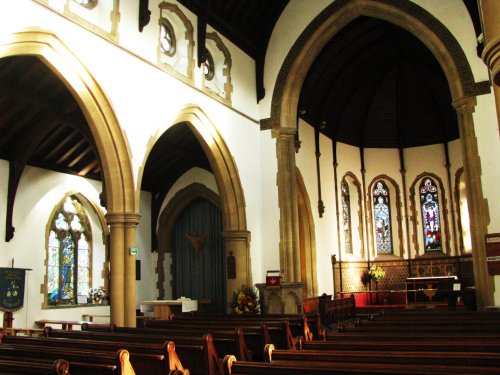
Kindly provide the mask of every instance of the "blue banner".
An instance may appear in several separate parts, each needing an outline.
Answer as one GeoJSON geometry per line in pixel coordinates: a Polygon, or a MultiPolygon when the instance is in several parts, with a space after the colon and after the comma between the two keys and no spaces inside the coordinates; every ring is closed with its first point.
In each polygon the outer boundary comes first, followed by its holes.
{"type": "Polygon", "coordinates": [[[6,312],[11,312],[19,310],[23,307],[25,282],[25,269],[15,268],[4,268],[0,267],[0,310],[6,312]]]}

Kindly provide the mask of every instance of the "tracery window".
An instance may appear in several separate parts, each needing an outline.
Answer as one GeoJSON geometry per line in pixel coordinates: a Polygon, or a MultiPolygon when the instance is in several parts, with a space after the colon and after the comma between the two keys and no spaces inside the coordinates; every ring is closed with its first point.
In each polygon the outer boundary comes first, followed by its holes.
{"type": "Polygon", "coordinates": [[[435,183],[431,178],[427,177],[421,181],[419,192],[420,192],[420,201],[422,213],[422,217],[424,242],[424,248],[426,253],[442,251],[440,214],[438,198],[438,188],[435,183]]]}
{"type": "Polygon", "coordinates": [[[376,182],[372,194],[374,205],[374,214],[375,236],[376,248],[377,254],[393,254],[392,243],[391,213],[390,211],[390,195],[386,184],[381,180],[376,182]]]}
{"type": "Polygon", "coordinates": [[[74,0],[74,2],[78,3],[78,4],[90,9],[96,6],[98,1],[99,0],[74,0]]]}
{"type": "Polygon", "coordinates": [[[78,304],[78,295],[88,296],[91,277],[91,231],[88,218],[82,205],[75,196],[68,196],[59,206],[50,224],[50,230],[48,242],[47,267],[47,302],[49,306],[78,304]]]}
{"type": "Polygon", "coordinates": [[[211,81],[214,77],[215,73],[215,66],[213,58],[211,53],[207,50],[205,51],[206,55],[206,59],[204,63],[203,69],[205,78],[207,81],[211,81]]]}
{"type": "Polygon", "coordinates": [[[162,17],[160,28],[160,44],[161,52],[166,55],[171,57],[175,54],[176,50],[176,41],[174,29],[168,20],[162,17]]]}
{"type": "Polygon", "coordinates": [[[351,254],[353,253],[352,246],[352,228],[351,217],[350,196],[349,187],[348,183],[344,180],[341,184],[341,198],[342,212],[343,224],[344,244],[344,248],[346,253],[351,254]]]}

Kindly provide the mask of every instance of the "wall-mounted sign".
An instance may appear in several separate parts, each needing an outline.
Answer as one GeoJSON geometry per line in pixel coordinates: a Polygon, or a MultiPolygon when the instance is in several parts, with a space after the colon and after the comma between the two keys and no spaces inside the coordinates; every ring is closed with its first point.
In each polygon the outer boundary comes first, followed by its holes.
{"type": "Polygon", "coordinates": [[[129,249],[129,254],[132,255],[136,255],[138,254],[138,250],[137,246],[130,246],[129,249]]]}
{"type": "Polygon", "coordinates": [[[485,238],[486,258],[488,271],[489,275],[500,275],[500,233],[494,233],[490,234],[486,234],[485,238]]]}

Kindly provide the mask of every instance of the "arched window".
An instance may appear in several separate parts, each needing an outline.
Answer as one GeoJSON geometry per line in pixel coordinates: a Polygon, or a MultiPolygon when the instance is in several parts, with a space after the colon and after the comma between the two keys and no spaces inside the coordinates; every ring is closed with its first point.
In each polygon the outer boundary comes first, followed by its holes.
{"type": "Polygon", "coordinates": [[[89,292],[91,273],[91,231],[88,218],[82,205],[75,196],[68,196],[57,208],[51,222],[48,243],[47,266],[47,305],[51,306],[60,305],[70,305],[77,304],[79,295],[85,296],[85,302],[89,292]]]}
{"type": "Polygon", "coordinates": [[[352,244],[352,232],[351,215],[350,198],[349,185],[344,179],[341,184],[341,197],[342,211],[343,225],[344,245],[345,253],[351,254],[353,253],[352,244]]]}
{"type": "Polygon", "coordinates": [[[426,176],[421,182],[419,191],[420,193],[420,201],[422,213],[422,217],[424,242],[424,248],[426,253],[442,251],[440,213],[438,199],[438,188],[433,180],[426,176]]]}
{"type": "Polygon", "coordinates": [[[381,180],[376,182],[372,195],[374,204],[374,214],[375,236],[376,248],[377,254],[393,254],[392,243],[392,234],[390,208],[390,195],[386,184],[381,180]]]}

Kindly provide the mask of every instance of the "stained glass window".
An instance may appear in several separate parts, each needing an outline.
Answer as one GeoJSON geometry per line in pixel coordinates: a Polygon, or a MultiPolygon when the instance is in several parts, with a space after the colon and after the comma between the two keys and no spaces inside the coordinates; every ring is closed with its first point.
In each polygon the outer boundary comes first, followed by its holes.
{"type": "Polygon", "coordinates": [[[422,181],[420,185],[420,200],[422,212],[422,216],[424,243],[425,253],[433,252],[438,252],[442,251],[440,213],[438,199],[438,189],[434,181],[430,178],[426,177],[422,181]]]}
{"type": "Polygon", "coordinates": [[[341,198],[342,210],[343,224],[344,244],[344,248],[346,253],[352,254],[352,234],[351,227],[352,229],[351,218],[350,195],[349,191],[349,187],[348,183],[344,180],[341,184],[341,194],[342,192],[341,198]]]}
{"type": "Polygon", "coordinates": [[[91,234],[87,216],[83,207],[76,197],[70,195],[60,204],[51,224],[48,242],[47,265],[47,290],[48,306],[76,304],[78,295],[88,295],[91,275],[90,260],[91,247],[90,242],[91,234]]]}
{"type": "Polygon", "coordinates": [[[376,248],[377,254],[392,254],[392,230],[391,225],[390,202],[390,195],[386,184],[380,179],[375,185],[372,195],[374,203],[374,214],[375,236],[376,248]]]}

